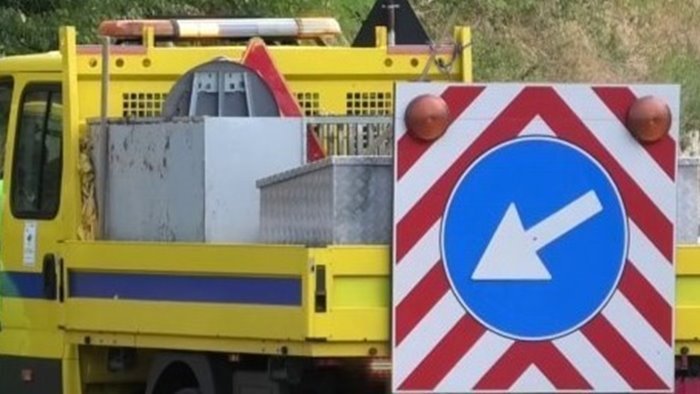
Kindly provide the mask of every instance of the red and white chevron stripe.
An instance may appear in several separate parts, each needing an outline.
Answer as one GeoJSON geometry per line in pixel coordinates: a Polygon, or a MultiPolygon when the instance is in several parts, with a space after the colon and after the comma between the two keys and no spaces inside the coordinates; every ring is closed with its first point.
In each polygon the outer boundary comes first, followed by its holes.
{"type": "Polygon", "coordinates": [[[401,84],[397,87],[395,153],[393,313],[393,387],[395,392],[549,391],[656,392],[672,391],[674,375],[673,353],[675,184],[679,97],[678,88],[670,86],[617,86],[500,84],[490,85],[401,84]],[[521,135],[548,134],[577,145],[604,166],[620,191],[627,211],[630,236],[627,260],[619,286],[601,313],[579,329],[563,337],[540,342],[511,340],[488,330],[466,311],[452,291],[441,260],[440,243],[441,220],[449,197],[459,178],[476,159],[494,146],[521,135]],[[666,100],[673,113],[672,131],[661,142],[644,146],[636,142],[623,125],[626,113],[635,98],[653,94],[666,100]],[[425,92],[443,96],[453,114],[448,132],[432,143],[420,142],[406,133],[403,118],[406,107],[412,98],[425,92]]]}

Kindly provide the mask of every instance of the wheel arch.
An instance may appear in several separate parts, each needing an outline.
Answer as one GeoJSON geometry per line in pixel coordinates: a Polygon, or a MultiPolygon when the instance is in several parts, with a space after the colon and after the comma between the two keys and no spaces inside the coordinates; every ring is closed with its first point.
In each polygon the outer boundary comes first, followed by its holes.
{"type": "Polygon", "coordinates": [[[230,394],[232,390],[232,377],[229,366],[224,357],[220,355],[214,355],[199,353],[171,352],[161,352],[154,357],[149,371],[146,390],[146,394],[169,394],[179,389],[189,388],[193,378],[202,394],[230,394]]]}

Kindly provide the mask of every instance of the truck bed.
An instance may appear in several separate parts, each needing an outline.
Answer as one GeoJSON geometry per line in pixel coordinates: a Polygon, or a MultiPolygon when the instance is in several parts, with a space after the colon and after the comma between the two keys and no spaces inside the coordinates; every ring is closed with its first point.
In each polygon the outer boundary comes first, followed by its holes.
{"type": "Polygon", "coordinates": [[[64,268],[64,303],[63,326],[71,343],[167,349],[186,349],[238,353],[302,355],[316,357],[387,355],[389,335],[390,259],[389,248],[380,246],[345,246],[309,248],[299,246],[116,242],[77,242],[65,242],[61,255],[64,268]]]}
{"type": "MultiPolygon", "coordinates": [[[[64,328],[71,342],[111,345],[269,354],[281,354],[327,357],[387,356],[389,352],[390,328],[390,251],[388,246],[335,246],[320,248],[308,248],[301,246],[115,242],[76,242],[65,242],[62,256],[65,272],[64,328]]],[[[686,245],[677,249],[676,348],[688,347],[690,356],[700,354],[700,253],[700,246],[686,245]]]]}

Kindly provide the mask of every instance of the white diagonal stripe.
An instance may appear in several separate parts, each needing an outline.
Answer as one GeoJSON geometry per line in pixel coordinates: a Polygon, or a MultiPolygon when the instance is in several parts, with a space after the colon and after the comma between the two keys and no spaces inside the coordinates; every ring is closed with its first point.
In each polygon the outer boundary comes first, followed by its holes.
{"type": "Polygon", "coordinates": [[[556,388],[534,364],[529,366],[513,385],[510,387],[510,391],[517,392],[555,392],[556,388]]]}
{"type": "Polygon", "coordinates": [[[464,392],[474,387],[505,353],[514,342],[514,341],[487,331],[477,341],[444,378],[435,389],[436,392],[464,392]]]}
{"type": "Polygon", "coordinates": [[[555,136],[555,134],[542,118],[538,114],[530,122],[520,133],[519,136],[555,136]]]}
{"type": "Polygon", "coordinates": [[[643,232],[630,219],[629,224],[630,234],[629,257],[630,261],[637,269],[657,291],[670,306],[674,305],[675,285],[675,274],[673,265],[667,260],[649,240],[643,232]]]}
{"type": "Polygon", "coordinates": [[[608,109],[591,88],[584,86],[560,87],[558,92],[571,108],[575,112],[597,140],[601,143],[608,152],[641,188],[668,219],[674,222],[675,218],[675,192],[675,183],[652,158],[648,152],[638,143],[614,114],[608,109]]]}
{"type": "Polygon", "coordinates": [[[446,133],[432,145],[402,178],[397,184],[395,194],[401,198],[395,199],[394,218],[402,218],[410,210],[440,176],[445,173],[456,160],[493,121],[498,115],[517,95],[522,89],[523,85],[499,85],[486,88],[472,104],[467,112],[452,124],[446,133]]]}
{"type": "Polygon", "coordinates": [[[580,331],[577,331],[565,337],[554,340],[553,343],[572,364],[592,387],[594,390],[620,392],[628,392],[631,388],[609,363],[580,331]]]}
{"type": "Polygon", "coordinates": [[[668,345],[646,321],[643,316],[639,313],[624,295],[617,290],[603,311],[603,314],[629,344],[634,351],[638,353],[649,367],[668,385],[672,387],[674,376],[674,354],[673,347],[668,345]]]}
{"type": "Polygon", "coordinates": [[[433,267],[440,257],[439,242],[441,221],[437,221],[432,227],[413,247],[395,267],[393,275],[394,276],[393,293],[394,305],[398,305],[420,281],[433,267]]]}
{"type": "Polygon", "coordinates": [[[394,370],[392,379],[396,387],[400,385],[440,341],[466,313],[451,291],[448,291],[409,334],[393,352],[393,360],[394,370]]]}

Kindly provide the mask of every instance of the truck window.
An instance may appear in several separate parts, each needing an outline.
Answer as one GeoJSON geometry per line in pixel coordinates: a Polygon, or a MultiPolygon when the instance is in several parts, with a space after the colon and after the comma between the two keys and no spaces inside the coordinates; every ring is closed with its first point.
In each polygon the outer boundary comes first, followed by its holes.
{"type": "Polygon", "coordinates": [[[12,96],[12,90],[13,86],[12,81],[0,78],[0,180],[4,179],[4,169],[5,147],[10,111],[12,96]]]}
{"type": "Polygon", "coordinates": [[[62,131],[62,100],[60,85],[30,85],[24,91],[20,111],[16,137],[11,189],[11,206],[14,216],[20,218],[49,219],[54,218],[58,210],[60,195],[62,131]]]}

